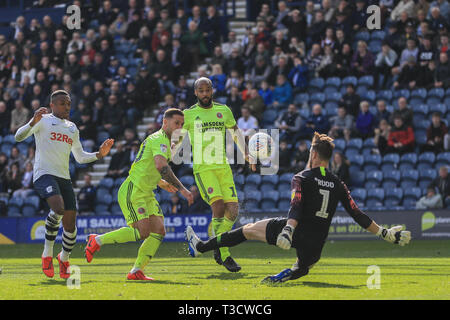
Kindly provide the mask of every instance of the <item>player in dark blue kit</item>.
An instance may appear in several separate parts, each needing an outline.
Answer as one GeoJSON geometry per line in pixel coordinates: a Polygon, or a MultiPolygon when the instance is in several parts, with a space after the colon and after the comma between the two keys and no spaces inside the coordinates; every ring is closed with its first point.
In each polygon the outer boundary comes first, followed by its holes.
{"type": "Polygon", "coordinates": [[[402,231],[402,226],[397,226],[387,229],[378,225],[358,208],[345,184],[327,169],[334,149],[333,139],[324,134],[320,134],[316,132],[313,137],[307,169],[296,174],[293,178],[291,184],[291,206],[287,217],[282,217],[262,220],[222,234],[207,241],[201,241],[189,225],[185,230],[191,256],[195,257],[203,253],[223,246],[232,247],[246,240],[257,240],[286,249],[295,248],[297,253],[297,259],[292,268],[285,269],[276,275],[266,277],[263,282],[274,283],[297,279],[308,274],[313,265],[319,261],[323,247],[327,238],[330,225],[339,201],[354,220],[363,228],[389,242],[403,246],[409,243],[411,236],[410,231],[402,231]]]}

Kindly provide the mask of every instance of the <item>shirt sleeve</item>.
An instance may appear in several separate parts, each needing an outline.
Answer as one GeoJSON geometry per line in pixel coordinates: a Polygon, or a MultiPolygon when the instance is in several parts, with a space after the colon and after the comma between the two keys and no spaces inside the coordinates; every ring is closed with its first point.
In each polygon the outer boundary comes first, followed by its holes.
{"type": "Polygon", "coordinates": [[[79,139],[79,131],[77,128],[76,130],[73,142],[72,141],[72,146],[71,150],[73,154],[76,161],[81,164],[88,163],[98,160],[97,159],[96,153],[89,153],[84,151],[82,147],[81,143],[79,139]]]}
{"type": "Polygon", "coordinates": [[[18,129],[15,135],[15,140],[18,142],[20,142],[24,140],[33,134],[39,131],[42,126],[42,118],[41,120],[34,125],[35,126],[30,126],[31,119],[27,124],[26,124],[18,129]]]}
{"type": "Polygon", "coordinates": [[[167,139],[157,138],[159,139],[151,140],[150,143],[150,148],[154,158],[156,155],[160,155],[164,157],[165,159],[170,160],[170,147],[169,142],[165,140],[167,139]]]}
{"type": "Polygon", "coordinates": [[[365,213],[360,210],[351,196],[350,192],[344,182],[341,181],[342,186],[341,195],[340,201],[345,209],[349,214],[359,225],[365,229],[367,229],[370,225],[372,223],[372,219],[369,218],[365,213]]]}
{"type": "Polygon", "coordinates": [[[233,128],[236,124],[236,122],[234,116],[231,111],[230,108],[226,107],[225,116],[225,127],[228,128],[233,128]]]}
{"type": "Polygon", "coordinates": [[[291,182],[291,199],[290,208],[288,214],[288,218],[291,219],[299,220],[302,214],[303,210],[303,199],[301,181],[301,177],[297,176],[294,176],[291,182]]]}

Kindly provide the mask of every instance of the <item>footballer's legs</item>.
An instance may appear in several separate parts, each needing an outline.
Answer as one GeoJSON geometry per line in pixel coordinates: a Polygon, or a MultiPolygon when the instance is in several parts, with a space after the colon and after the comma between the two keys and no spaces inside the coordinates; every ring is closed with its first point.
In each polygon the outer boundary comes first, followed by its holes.
{"type": "MultiPolygon", "coordinates": [[[[221,198],[217,197],[212,199],[211,200],[210,204],[212,212],[212,219],[211,223],[212,229],[212,236],[214,237],[218,235],[219,233],[219,229],[224,219],[225,211],[225,206],[223,201],[221,198]]],[[[214,253],[214,258],[218,264],[222,264],[223,261],[221,255],[222,257],[222,253],[218,248],[214,253]]],[[[226,253],[225,250],[224,253],[226,253]]]]}
{"type": "MultiPolygon", "coordinates": [[[[156,215],[151,215],[150,217],[141,220],[136,223],[136,226],[140,232],[141,235],[141,239],[145,239],[141,245],[138,252],[138,256],[133,267],[128,276],[128,280],[136,280],[135,278],[134,277],[136,273],[142,273],[145,267],[155,255],[165,235],[164,220],[162,216],[156,215]]],[[[138,280],[144,280],[138,278],[138,280]]]]}

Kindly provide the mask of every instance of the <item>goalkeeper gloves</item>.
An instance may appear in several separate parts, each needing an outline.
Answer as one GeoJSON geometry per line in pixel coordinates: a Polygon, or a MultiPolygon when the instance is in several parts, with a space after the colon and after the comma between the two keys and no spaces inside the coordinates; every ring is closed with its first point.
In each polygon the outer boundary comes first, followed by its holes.
{"type": "Polygon", "coordinates": [[[388,229],[381,227],[379,229],[376,235],[379,236],[386,241],[391,243],[398,244],[401,246],[403,246],[409,243],[411,239],[411,235],[410,231],[402,231],[403,227],[399,225],[388,229]]]}
{"type": "Polygon", "coordinates": [[[278,235],[276,245],[281,248],[285,250],[287,250],[291,248],[292,240],[292,236],[294,229],[292,226],[288,225],[286,225],[283,229],[281,233],[278,235]]]}

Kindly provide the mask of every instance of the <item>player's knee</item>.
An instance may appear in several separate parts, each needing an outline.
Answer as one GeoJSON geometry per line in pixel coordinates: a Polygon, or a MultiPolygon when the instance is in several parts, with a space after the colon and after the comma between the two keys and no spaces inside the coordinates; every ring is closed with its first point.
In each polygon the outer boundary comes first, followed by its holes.
{"type": "Polygon", "coordinates": [[[65,211],[63,206],[57,206],[51,209],[58,215],[62,215],[60,216],[64,215],[64,213],[65,211]]]}
{"type": "Polygon", "coordinates": [[[257,234],[256,235],[256,231],[254,228],[255,224],[254,223],[250,223],[245,225],[244,225],[243,229],[243,233],[246,238],[251,240],[256,238],[257,234]]]}
{"type": "Polygon", "coordinates": [[[150,233],[150,229],[145,227],[139,227],[136,229],[138,229],[140,237],[140,240],[144,240],[149,237],[150,233]]]}

